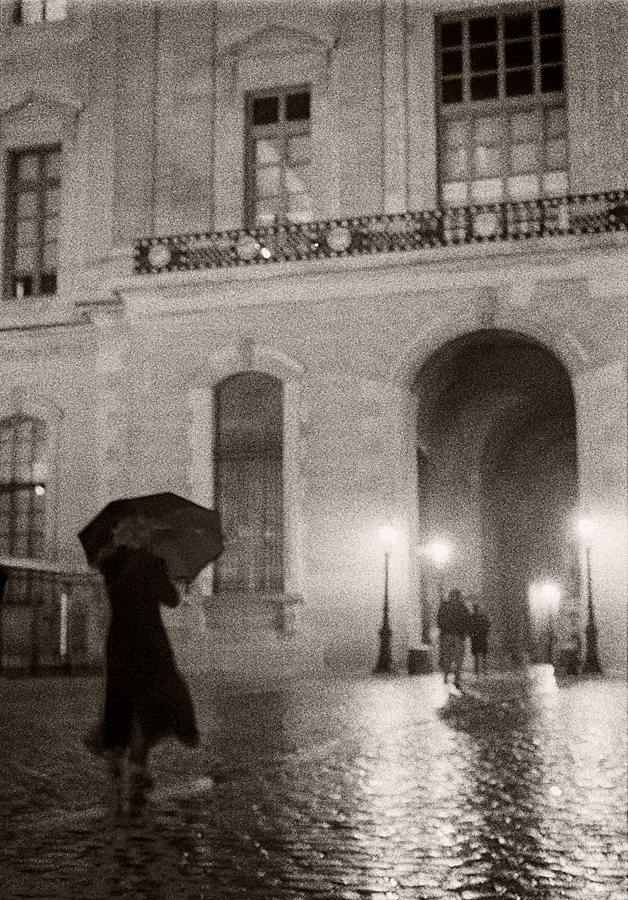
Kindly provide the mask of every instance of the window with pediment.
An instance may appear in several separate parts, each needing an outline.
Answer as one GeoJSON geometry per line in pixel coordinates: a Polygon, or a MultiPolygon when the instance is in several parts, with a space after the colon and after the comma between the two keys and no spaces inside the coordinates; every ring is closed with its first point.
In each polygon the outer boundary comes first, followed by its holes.
{"type": "Polygon", "coordinates": [[[16,415],[0,420],[0,555],[27,558],[43,558],[44,554],[47,453],[47,432],[46,423],[39,419],[22,415],[16,415]]]}
{"type": "Polygon", "coordinates": [[[245,217],[248,227],[265,226],[281,223],[296,223],[312,220],[311,174],[310,89],[304,86],[249,94],[246,99],[245,217]]]}
{"type": "Polygon", "coordinates": [[[5,293],[19,300],[28,297],[55,294],[57,290],[58,244],[61,180],[61,146],[55,145],[10,152],[8,173],[5,266],[5,293]]]}
{"type": "Polygon", "coordinates": [[[214,590],[218,592],[235,591],[269,593],[283,591],[283,384],[278,378],[258,372],[247,371],[226,378],[215,388],[215,498],[225,536],[225,550],[216,564],[214,590]]]}
{"type": "Polygon", "coordinates": [[[567,110],[564,90],[563,15],[561,6],[554,5],[535,9],[524,7],[443,17],[438,23],[439,146],[441,200],[448,206],[528,200],[568,193],[567,110]]]}

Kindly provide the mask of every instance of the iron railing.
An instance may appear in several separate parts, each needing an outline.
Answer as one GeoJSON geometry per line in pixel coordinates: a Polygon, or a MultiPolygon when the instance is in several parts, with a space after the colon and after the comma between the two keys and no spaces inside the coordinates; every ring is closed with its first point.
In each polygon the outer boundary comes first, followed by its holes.
{"type": "Polygon", "coordinates": [[[0,601],[0,672],[6,674],[13,673],[78,672],[100,668],[103,662],[104,641],[108,612],[102,579],[96,573],[64,571],[54,564],[32,560],[1,560],[2,568],[8,576],[0,601]]]}
{"type": "Polygon", "coordinates": [[[464,244],[481,244],[566,235],[582,235],[628,231],[628,189],[608,192],[504,203],[498,203],[385,215],[364,216],[295,224],[283,224],[257,228],[140,238],[134,246],[134,269],[136,274],[151,274],[200,270],[410,251],[464,244]]]}

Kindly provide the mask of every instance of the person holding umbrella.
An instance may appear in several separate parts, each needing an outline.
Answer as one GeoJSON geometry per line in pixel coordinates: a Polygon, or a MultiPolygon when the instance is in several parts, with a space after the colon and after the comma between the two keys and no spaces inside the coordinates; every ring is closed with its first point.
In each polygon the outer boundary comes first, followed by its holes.
{"type": "MultiPolygon", "coordinates": [[[[101,722],[84,740],[86,748],[108,760],[113,781],[115,813],[122,812],[127,786],[129,811],[136,814],[146,803],[146,791],[153,785],[146,769],[151,748],[162,739],[172,735],[191,748],[198,745],[199,737],[191,695],[184,679],[177,667],[159,609],[160,604],[173,608],[179,603],[179,595],[170,577],[167,559],[167,525],[138,514],[127,515],[103,525],[106,509],[79,535],[89,560],[102,572],[111,608],[111,616],[106,642],[106,673],[104,710],[101,722]],[[164,555],[155,551],[155,546],[165,548],[164,555]]],[[[222,549],[218,530],[218,538],[208,554],[213,559],[222,549]]],[[[181,552],[176,554],[177,566],[181,565],[181,552]]]]}

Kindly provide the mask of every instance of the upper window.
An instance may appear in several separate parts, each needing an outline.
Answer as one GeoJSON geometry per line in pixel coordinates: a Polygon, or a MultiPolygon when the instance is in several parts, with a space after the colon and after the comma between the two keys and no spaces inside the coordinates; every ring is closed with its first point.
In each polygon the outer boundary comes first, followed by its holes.
{"type": "Polygon", "coordinates": [[[495,15],[477,14],[440,21],[438,57],[440,93],[440,180],[443,203],[449,205],[531,199],[565,193],[568,189],[567,162],[567,122],[564,92],[562,9],[554,6],[530,11],[510,11],[495,15]]]}
{"type": "Polygon", "coordinates": [[[26,416],[18,415],[0,421],[0,555],[39,558],[44,557],[44,522],[46,487],[46,426],[43,421],[26,416]]]}
{"type": "Polygon", "coordinates": [[[310,188],[311,147],[310,136],[310,92],[303,87],[248,96],[247,103],[246,187],[245,206],[246,220],[249,227],[287,222],[302,222],[312,219],[312,202],[310,188]]]}
{"type": "Polygon", "coordinates": [[[57,291],[57,275],[61,150],[59,146],[38,148],[11,153],[9,161],[8,205],[6,251],[6,270],[7,291],[16,298],[52,294],[57,291]]]}
{"type": "Polygon", "coordinates": [[[14,0],[12,7],[12,22],[16,25],[26,25],[38,23],[63,21],[66,17],[66,0],[14,0]]]}

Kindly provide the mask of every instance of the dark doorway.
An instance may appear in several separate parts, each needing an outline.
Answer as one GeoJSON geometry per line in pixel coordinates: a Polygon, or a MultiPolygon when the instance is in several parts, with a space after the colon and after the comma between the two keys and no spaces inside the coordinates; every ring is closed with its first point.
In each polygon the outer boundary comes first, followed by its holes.
{"type": "MultiPolygon", "coordinates": [[[[465,335],[440,348],[423,366],[414,382],[419,401],[418,421],[419,441],[428,459],[422,468],[420,512],[422,540],[429,540],[429,535],[446,535],[454,547],[447,586],[460,586],[466,594],[477,594],[493,622],[493,650],[515,664],[524,659],[546,661],[554,639],[556,609],[530,604],[531,584],[559,583],[564,595],[574,591],[572,550],[567,527],[577,500],[576,427],[574,402],[569,376],[561,362],[543,346],[518,333],[490,329],[465,335]]],[[[427,604],[433,613],[434,597],[427,604]]]]}

